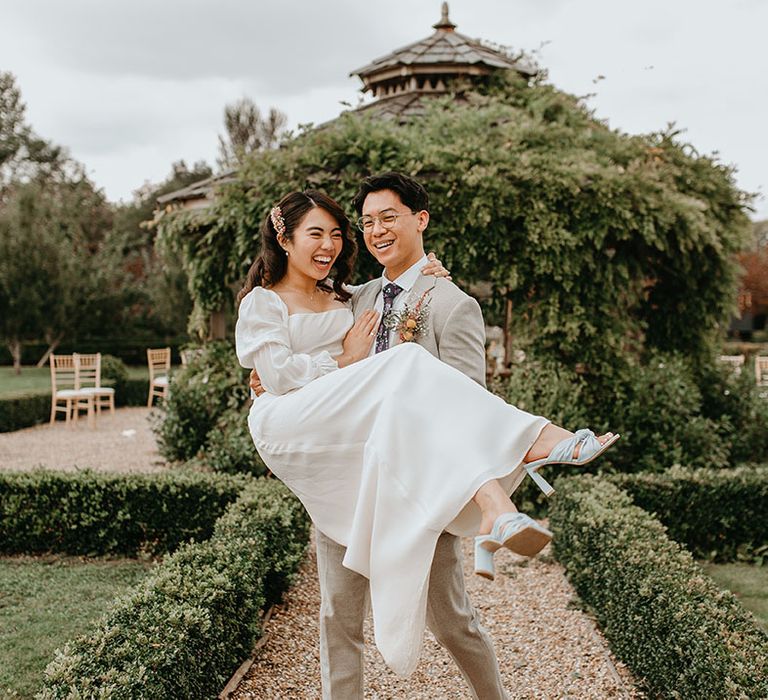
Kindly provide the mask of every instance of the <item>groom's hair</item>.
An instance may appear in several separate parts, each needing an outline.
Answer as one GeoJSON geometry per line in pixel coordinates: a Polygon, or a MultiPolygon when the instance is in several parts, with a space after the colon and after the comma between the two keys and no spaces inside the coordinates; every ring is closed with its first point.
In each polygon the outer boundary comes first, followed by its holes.
{"type": "Polygon", "coordinates": [[[362,214],[362,210],[365,199],[369,194],[383,190],[389,190],[394,191],[405,205],[415,212],[423,210],[429,211],[429,197],[425,188],[417,180],[398,172],[391,171],[365,178],[360,185],[359,189],[353,200],[353,205],[359,215],[362,214]]]}

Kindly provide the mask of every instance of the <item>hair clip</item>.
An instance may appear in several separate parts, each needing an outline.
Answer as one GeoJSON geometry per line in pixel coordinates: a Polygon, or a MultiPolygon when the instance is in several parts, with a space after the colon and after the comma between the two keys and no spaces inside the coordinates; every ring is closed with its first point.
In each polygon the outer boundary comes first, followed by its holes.
{"type": "Polygon", "coordinates": [[[279,206],[276,206],[271,209],[270,214],[270,218],[274,228],[279,235],[284,235],[286,230],[285,221],[283,217],[282,212],[279,206]]]}

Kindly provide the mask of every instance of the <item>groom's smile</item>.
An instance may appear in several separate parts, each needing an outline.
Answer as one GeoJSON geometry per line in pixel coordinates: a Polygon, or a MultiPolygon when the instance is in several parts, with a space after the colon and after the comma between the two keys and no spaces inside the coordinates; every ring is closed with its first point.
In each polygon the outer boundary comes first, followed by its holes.
{"type": "Polygon", "coordinates": [[[364,230],[364,239],[367,249],[386,270],[387,277],[393,280],[418,261],[424,254],[422,233],[428,223],[429,215],[427,211],[413,212],[401,200],[397,193],[389,189],[370,192],[364,201],[361,220],[367,222],[367,226],[364,230]]]}

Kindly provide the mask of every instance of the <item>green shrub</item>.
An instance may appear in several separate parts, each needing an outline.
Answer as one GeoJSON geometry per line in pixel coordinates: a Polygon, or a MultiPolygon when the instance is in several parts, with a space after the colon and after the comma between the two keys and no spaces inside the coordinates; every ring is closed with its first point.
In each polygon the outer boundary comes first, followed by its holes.
{"type": "MultiPolygon", "coordinates": [[[[38,393],[12,398],[0,398],[0,432],[8,432],[21,429],[49,421],[51,406],[51,392],[43,393],[38,393]]],[[[139,406],[146,405],[148,390],[148,379],[126,379],[116,385],[115,400],[116,406],[139,406]]],[[[113,382],[104,380],[104,384],[109,387],[113,382]]]]}
{"type": "Polygon", "coordinates": [[[692,467],[723,467],[728,464],[730,443],[723,439],[719,417],[708,418],[702,415],[702,396],[692,371],[684,358],[672,355],[653,355],[641,366],[628,368],[618,400],[611,398],[604,404],[603,411],[612,415],[612,431],[622,433],[621,443],[611,453],[609,459],[618,470],[626,472],[662,471],[676,464],[692,467]]]}
{"type": "Polygon", "coordinates": [[[585,379],[580,375],[563,365],[549,361],[531,360],[511,365],[509,378],[498,387],[494,387],[506,400],[522,410],[545,416],[557,424],[571,428],[585,425],[592,417],[585,402],[589,388],[585,379]]]}
{"type": "Polygon", "coordinates": [[[171,550],[190,538],[204,539],[210,536],[215,522],[229,503],[235,500],[247,481],[246,477],[236,477],[189,472],[120,475],[82,471],[73,473],[36,470],[29,472],[0,472],[0,550],[4,553],[28,553],[51,552],[92,555],[111,554],[163,553],[171,550]]]}
{"type": "Polygon", "coordinates": [[[717,420],[721,423],[721,435],[729,442],[731,463],[768,461],[768,387],[757,387],[754,375],[749,366],[737,375],[728,367],[716,361],[693,366],[702,395],[702,415],[717,420]]]}
{"type": "Polygon", "coordinates": [[[655,516],[668,528],[670,537],[683,544],[697,557],[728,561],[738,558],[763,560],[768,554],[768,466],[720,470],[689,470],[674,468],[662,474],[614,475],[609,480],[631,495],[634,503],[655,516]]]}
{"type": "Polygon", "coordinates": [[[199,354],[190,359],[190,363],[173,376],[168,399],[162,405],[160,418],[154,427],[162,455],[172,461],[190,460],[208,447],[208,442],[217,429],[218,422],[228,410],[240,409],[246,404],[249,394],[246,371],[239,366],[232,343],[221,341],[202,346],[199,354]]]}
{"type": "Polygon", "coordinates": [[[120,390],[124,387],[129,377],[128,369],[123,361],[111,355],[103,355],[101,363],[101,378],[104,385],[115,387],[116,393],[121,393],[120,390]]]}
{"type": "Polygon", "coordinates": [[[38,698],[45,700],[64,698],[214,698],[239,663],[248,655],[260,633],[259,611],[270,597],[278,596],[277,589],[269,590],[270,585],[286,586],[301,557],[308,539],[309,521],[299,502],[277,480],[259,480],[248,487],[239,500],[230,506],[208,542],[186,545],[160,565],[157,571],[114,605],[92,633],[67,644],[47,667],[45,685],[38,698]]]}
{"type": "Polygon", "coordinates": [[[550,523],[555,533],[555,553],[583,602],[593,611],[614,652],[646,686],[651,696],[687,700],[691,698],[748,699],[768,697],[768,637],[732,594],[720,590],[698,567],[689,553],[667,537],[663,525],[645,511],[631,503],[630,496],[612,484],[589,476],[562,479],[551,509],[550,523]]]}
{"type": "Polygon", "coordinates": [[[127,367],[122,360],[111,355],[103,355],[101,365],[101,375],[102,379],[105,383],[109,383],[113,386],[117,386],[125,383],[128,379],[129,375],[127,367]]]}
{"type": "Polygon", "coordinates": [[[207,446],[202,457],[204,464],[215,471],[229,473],[248,473],[257,476],[264,476],[267,472],[267,468],[255,448],[248,426],[246,409],[228,409],[219,419],[214,430],[210,432],[207,438],[207,446]]]}
{"type": "MultiPolygon", "coordinates": [[[[622,434],[622,440],[594,466],[601,471],[639,472],[661,472],[676,464],[692,468],[718,468],[743,462],[768,460],[768,401],[761,396],[748,372],[738,377],[720,368],[716,363],[693,363],[679,355],[652,354],[639,364],[613,368],[613,377],[582,374],[557,365],[533,359],[512,367],[509,379],[498,384],[494,389],[519,408],[551,418],[556,423],[570,429],[587,426],[599,433],[608,430],[622,434]]],[[[565,474],[570,470],[557,468],[565,474]]]]}
{"type": "Polygon", "coordinates": [[[51,407],[51,393],[44,394],[33,394],[12,398],[0,398],[0,432],[8,432],[32,426],[49,420],[51,407]]]}
{"type": "Polygon", "coordinates": [[[145,406],[147,402],[148,392],[149,388],[148,379],[144,378],[133,379],[129,378],[124,382],[120,388],[116,388],[115,401],[117,406],[145,406]]]}

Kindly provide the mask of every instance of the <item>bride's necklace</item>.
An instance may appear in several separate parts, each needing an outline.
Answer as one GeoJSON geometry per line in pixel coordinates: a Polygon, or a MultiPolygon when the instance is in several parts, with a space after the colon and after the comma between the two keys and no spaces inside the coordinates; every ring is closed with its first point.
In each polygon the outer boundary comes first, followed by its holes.
{"type": "Polygon", "coordinates": [[[285,288],[288,292],[296,294],[301,296],[308,300],[310,306],[315,306],[315,299],[318,292],[319,291],[316,285],[314,289],[311,293],[307,293],[306,291],[289,288],[285,288]]]}

